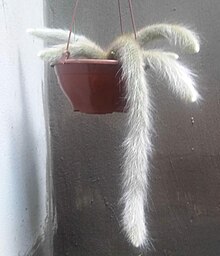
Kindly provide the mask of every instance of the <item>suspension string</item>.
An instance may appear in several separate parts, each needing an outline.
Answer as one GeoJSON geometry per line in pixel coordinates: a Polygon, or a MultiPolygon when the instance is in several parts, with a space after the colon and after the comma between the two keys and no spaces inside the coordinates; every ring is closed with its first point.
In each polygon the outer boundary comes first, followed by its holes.
{"type": "Polygon", "coordinates": [[[69,55],[69,51],[67,50],[69,50],[69,46],[72,32],[75,19],[76,10],[79,2],[79,0],[76,0],[75,4],[73,4],[73,12],[71,25],[69,31],[68,41],[67,42],[66,49],[65,54],[66,52],[66,57],[68,60],[69,55]]]}
{"type": "Polygon", "coordinates": [[[74,37],[73,40],[75,43],[76,39],[76,19],[73,25],[73,33],[74,37]]]}
{"type": "MultiPolygon", "coordinates": [[[[70,26],[68,39],[65,52],[65,58],[68,59],[69,57],[69,46],[72,32],[75,20],[76,11],[79,1],[80,0],[76,0],[75,4],[73,4],[73,12],[71,26],[70,26]]],[[[133,11],[132,4],[131,0],[128,0],[129,4],[130,13],[131,17],[132,23],[135,39],[137,38],[136,31],[136,27],[134,17],[133,11]]],[[[118,0],[118,6],[119,12],[120,24],[121,32],[123,35],[123,29],[122,16],[121,9],[120,0],[118,0]]]]}
{"type": "Polygon", "coordinates": [[[132,22],[133,29],[134,33],[135,39],[137,38],[136,31],[136,27],[134,17],[133,11],[132,4],[131,0],[128,0],[129,4],[130,13],[132,22]]]}
{"type": "Polygon", "coordinates": [[[121,9],[120,0],[118,0],[118,7],[120,22],[121,34],[123,34],[123,29],[122,16],[121,9]]]}

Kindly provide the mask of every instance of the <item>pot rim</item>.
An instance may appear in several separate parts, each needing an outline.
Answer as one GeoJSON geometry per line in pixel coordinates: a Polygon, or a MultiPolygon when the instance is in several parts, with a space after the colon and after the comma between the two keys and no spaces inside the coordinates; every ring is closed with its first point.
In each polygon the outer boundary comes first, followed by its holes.
{"type": "Polygon", "coordinates": [[[116,60],[102,59],[68,59],[64,61],[64,62],[60,60],[60,61],[52,65],[53,66],[63,64],[61,65],[66,64],[91,64],[112,65],[117,65],[120,63],[116,60]]]}

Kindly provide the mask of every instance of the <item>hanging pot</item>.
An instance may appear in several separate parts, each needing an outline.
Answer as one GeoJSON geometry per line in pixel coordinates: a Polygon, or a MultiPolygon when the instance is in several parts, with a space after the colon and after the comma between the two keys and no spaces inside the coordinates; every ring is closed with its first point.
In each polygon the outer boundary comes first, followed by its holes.
{"type": "Polygon", "coordinates": [[[123,112],[125,105],[125,101],[123,97],[123,82],[121,81],[120,66],[117,61],[113,60],[98,60],[82,59],[78,60],[74,59],[69,59],[64,62],[60,62],[54,65],[55,70],[58,80],[60,86],[64,93],[71,103],[75,111],[79,111],[84,113],[93,114],[102,114],[116,112],[123,112]]]}
{"type": "MultiPolygon", "coordinates": [[[[68,59],[69,54],[68,49],[75,18],[76,10],[79,0],[76,0],[74,5],[72,18],[66,50],[61,61],[54,66],[58,81],[61,88],[73,106],[75,111],[91,114],[103,114],[115,112],[124,112],[126,101],[123,96],[123,87],[124,85],[121,76],[120,66],[117,60],[83,59],[68,59]]],[[[136,33],[132,9],[131,0],[128,1],[130,9],[134,34],[136,39],[136,33]]],[[[119,15],[120,17],[121,32],[123,35],[123,29],[121,17],[120,1],[118,0],[119,15]]]]}

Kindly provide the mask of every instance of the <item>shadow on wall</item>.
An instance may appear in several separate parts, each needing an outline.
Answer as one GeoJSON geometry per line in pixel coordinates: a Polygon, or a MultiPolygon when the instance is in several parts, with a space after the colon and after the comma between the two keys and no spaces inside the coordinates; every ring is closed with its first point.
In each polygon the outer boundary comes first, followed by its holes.
{"type": "MultiPolygon", "coordinates": [[[[113,249],[115,255],[128,255],[128,244],[121,230],[120,223],[120,210],[118,206],[118,200],[120,196],[121,152],[121,145],[124,135],[123,124],[124,114],[102,115],[89,115],[78,113],[72,113],[68,104],[67,109],[59,109],[56,114],[59,116],[59,124],[56,124],[56,129],[52,131],[52,149],[55,169],[53,174],[56,197],[58,224],[58,230],[54,241],[55,255],[78,255],[82,256],[87,255],[113,255],[113,249]],[[57,134],[62,134],[62,136],[57,136],[57,134]]],[[[59,98],[61,93],[59,88],[59,98]]],[[[135,250],[131,248],[131,252],[135,250]]]]}

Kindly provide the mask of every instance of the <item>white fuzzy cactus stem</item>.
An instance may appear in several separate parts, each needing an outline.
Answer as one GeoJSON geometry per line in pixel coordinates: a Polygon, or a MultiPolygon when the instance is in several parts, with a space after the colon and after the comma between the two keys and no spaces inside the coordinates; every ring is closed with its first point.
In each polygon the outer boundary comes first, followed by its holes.
{"type": "Polygon", "coordinates": [[[145,203],[147,199],[147,190],[149,170],[149,155],[151,151],[150,134],[150,129],[151,125],[150,116],[151,108],[149,96],[149,89],[145,75],[143,55],[139,46],[135,40],[132,37],[122,36],[113,43],[111,49],[115,54],[115,58],[118,59],[121,64],[122,76],[125,82],[125,97],[127,101],[127,113],[128,117],[127,124],[127,135],[123,144],[124,152],[124,161],[122,173],[122,196],[121,201],[123,209],[122,212],[122,222],[123,228],[128,239],[135,247],[140,247],[148,244],[149,240],[149,236],[145,218],[145,203]]]}
{"type": "Polygon", "coordinates": [[[195,53],[199,52],[200,48],[200,44],[198,35],[193,31],[184,26],[172,24],[167,24],[164,23],[160,24],[154,24],[146,27],[137,32],[137,40],[140,45],[140,46],[144,46],[149,42],[156,39],[162,39],[164,38],[168,40],[170,44],[179,46],[181,49],[189,53],[195,53]]]}
{"type": "Polygon", "coordinates": [[[145,60],[152,69],[158,74],[167,80],[168,87],[178,96],[185,101],[188,102],[188,101],[195,102],[201,98],[199,94],[196,89],[196,84],[194,78],[195,75],[185,66],[165,52],[156,50],[146,51],[144,53],[145,60]]]}

